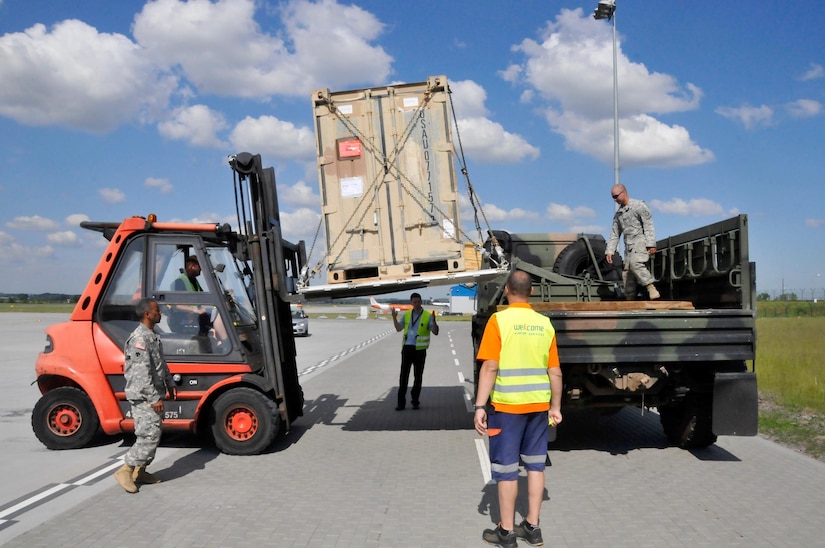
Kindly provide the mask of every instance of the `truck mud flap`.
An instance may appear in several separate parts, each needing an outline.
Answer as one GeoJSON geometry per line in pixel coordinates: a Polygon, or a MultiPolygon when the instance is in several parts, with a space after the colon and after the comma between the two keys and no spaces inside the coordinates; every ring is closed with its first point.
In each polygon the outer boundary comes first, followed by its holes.
{"type": "Polygon", "coordinates": [[[714,382],[713,403],[712,430],[715,435],[755,436],[758,431],[758,397],[756,377],[755,373],[749,372],[735,372],[733,373],[716,373],[714,382]]]}

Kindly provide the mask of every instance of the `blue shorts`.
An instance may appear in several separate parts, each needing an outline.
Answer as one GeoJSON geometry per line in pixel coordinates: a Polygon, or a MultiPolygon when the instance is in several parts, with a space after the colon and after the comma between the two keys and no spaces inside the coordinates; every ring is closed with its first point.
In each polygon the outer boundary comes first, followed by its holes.
{"type": "Polygon", "coordinates": [[[547,456],[548,438],[548,412],[544,411],[522,414],[497,413],[491,410],[488,414],[488,429],[492,479],[496,481],[517,480],[520,459],[527,471],[544,471],[547,456]]]}

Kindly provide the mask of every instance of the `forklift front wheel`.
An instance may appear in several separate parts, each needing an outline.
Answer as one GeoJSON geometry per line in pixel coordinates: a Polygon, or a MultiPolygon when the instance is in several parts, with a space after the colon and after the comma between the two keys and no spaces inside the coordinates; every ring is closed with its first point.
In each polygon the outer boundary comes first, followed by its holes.
{"type": "Polygon", "coordinates": [[[32,428],[37,438],[48,448],[54,450],[76,449],[86,446],[93,438],[99,428],[99,420],[91,400],[82,390],[72,387],[60,387],[48,392],[41,397],[34,407],[32,414],[32,428]]]}
{"type": "Polygon", "coordinates": [[[281,426],[281,417],[275,402],[259,391],[249,388],[235,388],[219,396],[213,407],[212,431],[215,443],[219,450],[227,454],[238,455],[251,455],[261,453],[271,445],[281,426]]]}

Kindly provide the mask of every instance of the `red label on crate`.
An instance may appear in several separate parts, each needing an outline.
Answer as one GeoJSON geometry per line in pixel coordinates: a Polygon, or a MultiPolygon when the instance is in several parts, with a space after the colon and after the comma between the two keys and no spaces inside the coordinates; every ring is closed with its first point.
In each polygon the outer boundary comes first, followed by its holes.
{"type": "Polygon", "coordinates": [[[338,140],[338,154],[339,158],[356,158],[361,156],[362,152],[362,145],[360,140],[356,138],[357,139],[338,140]]]}

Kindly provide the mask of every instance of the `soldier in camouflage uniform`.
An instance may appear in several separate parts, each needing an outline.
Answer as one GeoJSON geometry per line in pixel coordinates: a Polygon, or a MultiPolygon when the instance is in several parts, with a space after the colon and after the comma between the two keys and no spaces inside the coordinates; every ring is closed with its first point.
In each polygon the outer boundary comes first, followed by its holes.
{"type": "Polygon", "coordinates": [[[650,256],[656,252],[656,242],[652,214],[643,200],[630,199],[625,186],[621,184],[612,186],[611,193],[612,197],[617,203],[619,207],[614,216],[612,226],[611,233],[606,246],[606,259],[608,263],[612,264],[613,255],[618,247],[619,237],[624,233],[625,251],[625,258],[623,276],[625,298],[629,300],[635,300],[637,292],[637,283],[645,287],[651,300],[659,299],[660,295],[653,283],[654,279],[646,265],[650,256]]]}
{"type": "Polygon", "coordinates": [[[131,405],[135,428],[136,441],[124,458],[125,463],[113,476],[128,493],[137,493],[137,483],[157,483],[161,480],[145,471],[145,467],[153,461],[161,436],[161,416],[163,412],[163,400],[167,393],[174,399],[176,392],[168,367],[163,357],[162,346],[159,336],[153,331],[154,326],[161,320],[161,314],[157,302],[151,299],[141,299],[136,307],[136,312],[141,319],[140,323],[130,336],[125,345],[124,375],[126,380],[125,393],[131,405]]]}

